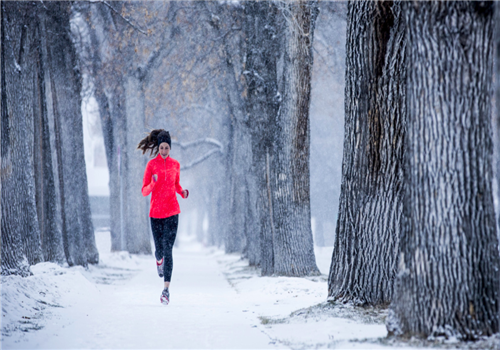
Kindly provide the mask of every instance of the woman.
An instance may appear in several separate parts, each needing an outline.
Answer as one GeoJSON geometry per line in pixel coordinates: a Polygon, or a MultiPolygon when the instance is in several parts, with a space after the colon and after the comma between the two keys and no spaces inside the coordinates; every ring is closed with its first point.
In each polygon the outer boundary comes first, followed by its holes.
{"type": "Polygon", "coordinates": [[[157,269],[159,276],[164,278],[164,288],[161,295],[160,300],[162,304],[168,305],[169,301],[169,287],[173,268],[172,249],[176,236],[178,224],[178,216],[180,209],[176,196],[176,192],[184,198],[188,198],[189,190],[183,190],[179,182],[180,174],[180,166],[179,162],[169,156],[171,145],[171,140],[169,132],[162,129],[157,129],[150,132],[147,137],[140,141],[138,148],[145,152],[149,150],[157,157],[150,160],[147,164],[143,180],[142,192],[143,196],[147,196],[152,193],[151,199],[150,212],[151,227],[154,239],[157,269]]]}

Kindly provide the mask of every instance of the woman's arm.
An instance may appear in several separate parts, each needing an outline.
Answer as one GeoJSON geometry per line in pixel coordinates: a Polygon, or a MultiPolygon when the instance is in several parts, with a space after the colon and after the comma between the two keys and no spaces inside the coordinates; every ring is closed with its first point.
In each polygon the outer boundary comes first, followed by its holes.
{"type": "Polygon", "coordinates": [[[142,193],[143,196],[147,196],[151,193],[154,188],[156,184],[156,180],[152,177],[157,175],[152,175],[150,164],[148,162],[145,172],[143,180],[142,193]]]}
{"type": "Polygon", "coordinates": [[[175,188],[177,193],[181,195],[183,198],[187,198],[189,193],[188,190],[183,190],[183,189],[180,184],[180,169],[178,169],[176,175],[175,188]]]}

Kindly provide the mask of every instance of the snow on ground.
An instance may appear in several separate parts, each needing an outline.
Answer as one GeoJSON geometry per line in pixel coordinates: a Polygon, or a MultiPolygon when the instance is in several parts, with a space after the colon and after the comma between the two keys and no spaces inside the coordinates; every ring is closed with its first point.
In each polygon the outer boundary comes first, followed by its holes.
{"type": "MultiPolygon", "coordinates": [[[[26,278],[14,276],[2,277],[2,349],[65,348],[120,348],[124,349],[175,348],[251,348],[255,349],[274,348],[351,348],[358,349],[397,348],[414,349],[423,343],[413,343],[413,347],[386,339],[385,310],[354,308],[348,305],[337,305],[325,302],[327,294],[327,274],[332,251],[331,247],[316,249],[318,265],[323,275],[309,278],[261,277],[258,268],[249,267],[247,261],[236,255],[225,255],[222,250],[197,244],[192,236],[180,235],[178,244],[174,251],[174,270],[171,288],[171,304],[165,307],[159,301],[163,281],[157,277],[153,256],[134,256],[124,252],[110,253],[110,240],[108,231],[96,231],[96,239],[100,253],[100,264],[89,268],[61,266],[51,263],[42,263],[32,267],[33,276],[26,278]]],[[[461,343],[450,343],[443,347],[459,348],[461,343]]],[[[491,349],[500,344],[490,340],[491,349]]]]}

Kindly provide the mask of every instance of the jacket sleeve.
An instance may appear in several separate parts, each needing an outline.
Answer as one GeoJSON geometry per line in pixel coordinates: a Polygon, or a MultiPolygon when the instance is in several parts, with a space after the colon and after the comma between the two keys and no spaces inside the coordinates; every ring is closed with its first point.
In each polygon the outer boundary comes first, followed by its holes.
{"type": "Polygon", "coordinates": [[[152,179],[152,175],[153,175],[151,170],[150,163],[148,163],[146,167],[146,168],[143,180],[142,193],[143,196],[147,196],[151,193],[154,188],[156,184],[152,179]]]}
{"type": "Polygon", "coordinates": [[[184,199],[183,190],[183,189],[180,184],[180,165],[176,173],[176,177],[175,186],[176,192],[182,196],[184,199]]]}

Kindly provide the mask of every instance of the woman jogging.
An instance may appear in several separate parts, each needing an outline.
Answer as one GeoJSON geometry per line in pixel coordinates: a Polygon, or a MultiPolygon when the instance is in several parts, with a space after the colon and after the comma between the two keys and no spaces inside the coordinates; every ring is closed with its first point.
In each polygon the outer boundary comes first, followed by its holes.
{"type": "Polygon", "coordinates": [[[138,148],[144,153],[150,150],[156,157],[150,160],[147,164],[143,180],[142,192],[143,196],[147,196],[152,193],[151,199],[150,212],[151,227],[154,239],[157,269],[159,276],[164,278],[164,288],[161,295],[160,300],[162,304],[168,305],[170,297],[169,292],[169,287],[173,268],[172,249],[176,237],[178,224],[178,215],[181,211],[177,200],[176,193],[180,194],[183,198],[187,198],[189,194],[189,190],[183,190],[179,182],[180,174],[180,166],[179,162],[169,156],[171,145],[171,140],[169,132],[162,129],[157,129],[152,131],[139,143],[138,148]]]}

